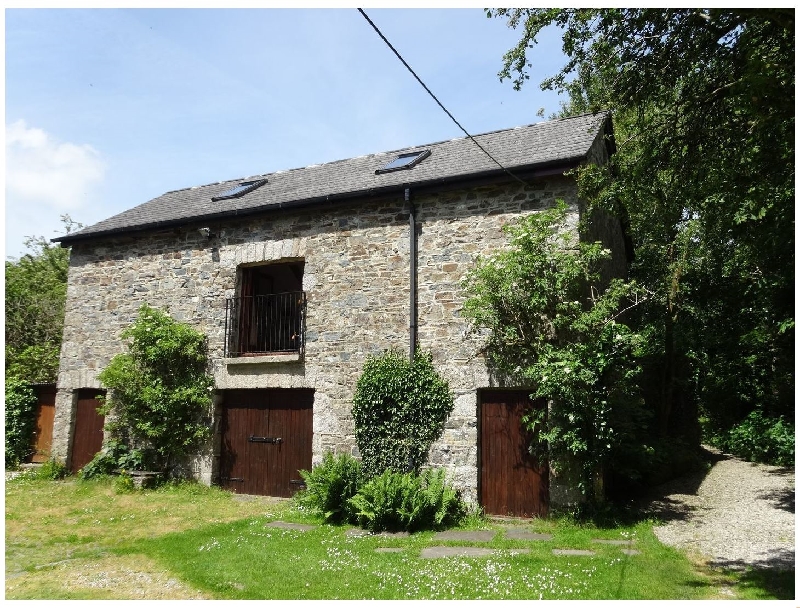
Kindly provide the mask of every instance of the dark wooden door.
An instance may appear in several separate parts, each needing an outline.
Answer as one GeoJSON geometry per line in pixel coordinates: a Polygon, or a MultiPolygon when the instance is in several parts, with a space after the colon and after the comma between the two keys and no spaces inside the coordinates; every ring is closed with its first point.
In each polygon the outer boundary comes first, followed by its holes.
{"type": "Polygon", "coordinates": [[[222,418],[222,443],[220,467],[220,486],[237,493],[287,497],[293,495],[303,484],[298,470],[311,468],[313,422],[312,417],[313,389],[249,389],[225,391],[222,418]]]}
{"type": "Polygon", "coordinates": [[[102,448],[104,417],[96,411],[101,402],[95,397],[105,392],[99,389],[80,389],[78,393],[78,397],[71,458],[71,471],[75,473],[88,463],[102,448]]]}
{"type": "Polygon", "coordinates": [[[29,462],[42,463],[47,461],[50,457],[53,432],[53,428],[55,409],[56,386],[48,385],[39,387],[36,390],[38,399],[36,425],[34,432],[33,443],[33,451],[29,462]]]}
{"type": "Polygon", "coordinates": [[[522,428],[521,417],[531,407],[546,408],[545,400],[531,402],[528,391],[485,390],[480,392],[480,442],[479,463],[480,467],[479,490],[481,504],[487,514],[520,517],[545,516],[548,508],[548,467],[546,462],[537,462],[530,452],[530,434],[522,428]]]}

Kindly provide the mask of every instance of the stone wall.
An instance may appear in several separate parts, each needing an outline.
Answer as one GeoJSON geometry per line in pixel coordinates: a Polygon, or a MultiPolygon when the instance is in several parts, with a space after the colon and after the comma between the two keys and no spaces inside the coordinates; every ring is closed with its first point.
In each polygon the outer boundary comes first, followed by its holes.
{"type": "MultiPolygon", "coordinates": [[[[124,350],[118,334],[135,319],[139,306],[145,302],[193,325],[208,336],[216,388],[314,388],[313,457],[317,463],[327,449],[357,454],[351,410],[352,393],[366,357],[393,348],[407,353],[409,345],[409,208],[400,191],[397,196],[364,203],[269,214],[208,225],[214,237],[202,237],[196,226],[75,244],[71,257],[64,337],[61,355],[53,449],[56,457],[68,458],[74,389],[98,386],[97,375],[114,355],[124,350]],[[235,296],[238,265],[304,259],[303,288],[307,294],[305,357],[283,362],[242,363],[224,359],[224,298],[235,296]]],[[[449,382],[457,401],[442,438],[431,450],[431,463],[446,467],[469,499],[477,499],[477,389],[493,386],[484,361],[478,354],[480,344],[459,312],[465,298],[461,283],[476,257],[503,246],[502,226],[520,215],[548,207],[559,197],[570,203],[577,221],[578,209],[575,181],[556,175],[525,186],[488,186],[414,197],[418,218],[418,340],[420,348],[433,353],[434,364],[449,382]]],[[[209,484],[216,474],[218,443],[212,444],[193,463],[197,477],[209,484]]]]}

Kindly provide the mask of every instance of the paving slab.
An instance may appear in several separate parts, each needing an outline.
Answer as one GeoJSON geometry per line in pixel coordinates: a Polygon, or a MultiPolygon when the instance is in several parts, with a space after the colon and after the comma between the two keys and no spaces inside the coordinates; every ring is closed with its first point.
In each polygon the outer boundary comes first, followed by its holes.
{"type": "Polygon", "coordinates": [[[554,555],[575,556],[591,556],[595,555],[595,552],[590,550],[566,549],[553,549],[552,552],[554,555]]]}
{"type": "Polygon", "coordinates": [[[535,533],[527,530],[510,528],[506,532],[506,539],[514,540],[548,541],[553,539],[553,535],[544,533],[535,533]]]}
{"type": "Polygon", "coordinates": [[[495,536],[497,532],[490,530],[467,531],[459,530],[447,530],[438,533],[434,536],[434,540],[451,540],[475,542],[490,542],[495,536]]]}
{"type": "Polygon", "coordinates": [[[625,546],[632,546],[634,541],[630,540],[623,540],[601,539],[592,539],[592,542],[597,543],[612,545],[625,546]]]}
{"type": "Polygon", "coordinates": [[[274,521],[266,524],[266,527],[294,530],[297,531],[308,531],[313,529],[317,526],[309,525],[292,523],[280,521],[274,521]]]}
{"type": "Polygon", "coordinates": [[[441,546],[433,546],[431,547],[423,548],[420,555],[421,558],[430,559],[435,558],[458,557],[462,556],[467,557],[482,557],[494,554],[494,550],[480,547],[463,547],[441,546]]]}
{"type": "Polygon", "coordinates": [[[376,554],[377,553],[400,553],[404,551],[406,549],[401,548],[379,547],[375,549],[376,554]]]}
{"type": "Polygon", "coordinates": [[[374,536],[386,538],[404,538],[409,536],[409,532],[405,531],[397,532],[383,532],[375,534],[367,530],[359,528],[350,528],[345,531],[345,536],[356,538],[374,536]]]}
{"type": "Polygon", "coordinates": [[[622,553],[626,554],[624,555],[632,556],[641,554],[641,552],[637,550],[631,549],[622,549],[622,553]]]}

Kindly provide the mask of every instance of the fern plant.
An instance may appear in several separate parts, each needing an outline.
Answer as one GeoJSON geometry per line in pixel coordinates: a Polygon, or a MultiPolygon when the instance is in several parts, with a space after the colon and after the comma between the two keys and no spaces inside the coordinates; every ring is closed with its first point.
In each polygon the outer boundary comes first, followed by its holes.
{"type": "Polygon", "coordinates": [[[398,531],[403,529],[399,508],[402,504],[404,492],[403,487],[409,485],[410,474],[397,473],[387,469],[381,475],[374,477],[361,488],[358,493],[349,500],[348,504],[353,521],[363,528],[374,532],[387,531],[398,531]]]}
{"type": "Polygon", "coordinates": [[[399,473],[389,470],[370,480],[348,502],[351,515],[351,521],[372,532],[405,530],[411,532],[424,529],[433,529],[456,524],[463,518],[467,510],[459,492],[446,482],[444,470],[425,470],[420,476],[413,473],[399,473]]]}
{"type": "Polygon", "coordinates": [[[311,471],[301,470],[300,474],[306,485],[306,489],[296,495],[295,501],[301,507],[321,514],[327,523],[341,523],[347,520],[347,501],[356,494],[361,484],[362,476],[360,462],[348,454],[341,454],[335,457],[331,452],[327,452],[324,456],[321,464],[315,467],[311,471]]]}

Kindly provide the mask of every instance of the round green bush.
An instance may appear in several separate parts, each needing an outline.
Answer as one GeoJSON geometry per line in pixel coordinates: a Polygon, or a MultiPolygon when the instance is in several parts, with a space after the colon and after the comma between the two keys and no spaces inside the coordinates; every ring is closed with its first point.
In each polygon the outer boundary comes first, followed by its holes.
{"type": "Polygon", "coordinates": [[[353,405],[356,440],[362,459],[363,472],[368,479],[387,471],[418,473],[426,461],[431,444],[442,436],[445,423],[454,406],[453,397],[446,381],[434,370],[431,354],[418,354],[412,362],[396,351],[390,351],[381,356],[368,358],[356,386],[353,405]]]}

